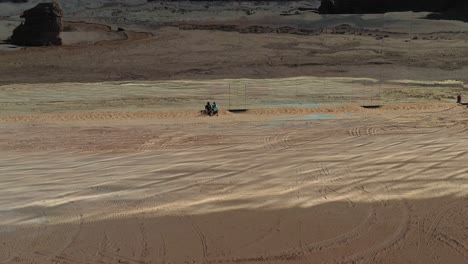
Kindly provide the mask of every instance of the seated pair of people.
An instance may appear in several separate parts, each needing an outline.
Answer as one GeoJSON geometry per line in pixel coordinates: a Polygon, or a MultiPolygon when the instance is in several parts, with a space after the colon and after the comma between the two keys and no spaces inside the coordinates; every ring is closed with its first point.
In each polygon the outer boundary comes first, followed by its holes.
{"type": "Polygon", "coordinates": [[[214,115],[218,115],[218,112],[219,110],[217,105],[215,101],[211,106],[210,102],[207,102],[206,106],[205,104],[205,109],[204,114],[211,116],[214,115]]]}

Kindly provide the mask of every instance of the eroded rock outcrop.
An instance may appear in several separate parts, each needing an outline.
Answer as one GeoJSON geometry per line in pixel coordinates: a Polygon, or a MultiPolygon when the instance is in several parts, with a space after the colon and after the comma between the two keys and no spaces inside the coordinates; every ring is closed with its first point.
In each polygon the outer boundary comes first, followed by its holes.
{"type": "Polygon", "coordinates": [[[62,45],[62,41],[59,33],[63,30],[63,24],[62,20],[63,14],[62,10],[57,2],[52,3],[41,3],[33,8],[26,11],[21,16],[25,21],[13,31],[13,34],[10,39],[13,44],[25,46],[39,46],[62,45]]]}
{"type": "Polygon", "coordinates": [[[320,14],[332,14],[334,11],[334,1],[332,0],[322,0],[321,3],[321,4],[318,10],[320,14]]]}
{"type": "Polygon", "coordinates": [[[328,13],[341,14],[368,13],[380,13],[404,11],[413,11],[418,12],[422,11],[435,12],[445,12],[449,10],[458,8],[464,4],[465,0],[377,0],[323,0],[318,12],[326,14],[328,13]]]}

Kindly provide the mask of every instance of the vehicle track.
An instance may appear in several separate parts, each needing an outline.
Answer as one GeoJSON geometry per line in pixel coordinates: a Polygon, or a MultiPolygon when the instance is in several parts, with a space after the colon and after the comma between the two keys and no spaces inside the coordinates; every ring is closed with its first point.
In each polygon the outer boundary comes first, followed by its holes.
{"type": "Polygon", "coordinates": [[[291,132],[287,132],[285,133],[280,133],[273,136],[268,136],[264,138],[265,146],[265,148],[275,150],[284,150],[294,147],[290,144],[289,139],[291,132]]]}
{"type": "Polygon", "coordinates": [[[165,238],[162,233],[160,233],[160,237],[162,242],[162,244],[159,250],[159,254],[161,257],[161,262],[162,264],[166,264],[167,262],[167,246],[165,238]]]}
{"type": "Polygon", "coordinates": [[[339,262],[344,264],[347,263],[375,263],[378,255],[381,255],[386,253],[390,247],[397,244],[403,240],[407,234],[409,230],[411,214],[411,209],[409,205],[406,201],[401,201],[403,210],[402,209],[403,216],[400,221],[399,228],[393,233],[391,237],[385,240],[381,243],[371,247],[371,248],[353,255],[344,259],[339,262]]]}
{"type": "Polygon", "coordinates": [[[197,235],[199,239],[202,250],[202,253],[203,263],[207,263],[207,259],[209,252],[208,253],[209,247],[208,249],[207,241],[205,235],[200,228],[194,221],[190,216],[185,216],[185,218],[189,224],[193,227],[193,229],[197,235]]]}
{"type": "Polygon", "coordinates": [[[259,235],[257,238],[250,242],[246,243],[246,244],[239,247],[239,249],[243,249],[249,247],[266,239],[275,233],[275,232],[279,227],[280,226],[282,217],[278,215],[277,219],[273,225],[269,228],[264,233],[259,235]]]}
{"type": "Polygon", "coordinates": [[[424,236],[423,241],[426,248],[434,247],[436,242],[440,242],[444,244],[456,252],[460,253],[466,259],[468,250],[465,247],[462,242],[448,236],[441,232],[437,231],[442,221],[447,218],[447,216],[451,211],[454,212],[460,210],[460,206],[464,206],[468,203],[468,199],[463,199],[460,201],[458,201],[440,210],[430,223],[430,224],[427,230],[423,235],[424,236]]]}
{"type": "Polygon", "coordinates": [[[376,215],[375,207],[373,208],[362,222],[357,226],[348,232],[324,241],[308,244],[304,244],[300,242],[298,247],[282,250],[280,252],[270,253],[265,256],[256,256],[231,259],[213,259],[213,262],[223,263],[236,262],[234,263],[251,262],[262,262],[292,260],[299,258],[308,258],[307,255],[324,250],[346,245],[351,241],[358,238],[369,229],[369,226],[375,225],[376,215]]]}
{"type": "Polygon", "coordinates": [[[435,238],[440,242],[444,244],[455,251],[456,252],[463,256],[467,261],[468,259],[468,248],[466,248],[463,244],[463,242],[459,241],[456,239],[452,238],[449,236],[438,232],[434,234],[434,238],[435,238]]]}
{"type": "Polygon", "coordinates": [[[138,260],[123,256],[116,253],[120,251],[120,248],[116,245],[110,241],[106,233],[105,232],[103,238],[98,246],[98,250],[95,254],[95,259],[93,259],[93,262],[102,263],[118,263],[139,264],[145,264],[145,261],[138,260]]]}
{"type": "Polygon", "coordinates": [[[361,224],[357,226],[353,229],[346,233],[330,239],[313,244],[305,245],[309,252],[320,251],[326,249],[330,249],[347,244],[349,241],[354,240],[362,236],[365,231],[369,229],[370,226],[375,225],[377,212],[375,208],[372,208],[369,212],[367,216],[361,224]]]}
{"type": "Polygon", "coordinates": [[[69,257],[64,256],[66,251],[70,248],[80,235],[82,231],[84,220],[83,221],[83,216],[81,213],[79,216],[79,221],[78,226],[76,231],[70,239],[70,240],[66,242],[64,246],[62,248],[51,255],[51,261],[54,261],[66,259],[67,261],[71,261],[73,259],[67,258],[69,257]]]}
{"type": "MultiPolygon", "coordinates": [[[[381,121],[372,122],[362,127],[354,127],[347,131],[350,137],[360,137],[364,135],[370,136],[373,135],[377,135],[379,130],[380,130],[384,127],[386,127],[390,130],[400,131],[403,127],[394,125],[392,126],[375,126],[380,124],[388,123],[411,114],[412,113],[406,114],[396,116],[392,118],[381,121]]],[[[429,112],[424,116],[418,119],[422,120],[430,118],[434,118],[435,115],[445,113],[457,107],[458,106],[454,106],[440,111],[429,112]]],[[[365,119],[364,121],[369,121],[369,119],[365,119]]],[[[395,134],[403,134],[399,132],[395,134]]]]}
{"type": "Polygon", "coordinates": [[[352,128],[348,131],[348,135],[352,137],[372,136],[393,135],[399,135],[406,134],[406,133],[401,127],[395,126],[363,126],[361,127],[356,127],[352,128]]]}
{"type": "Polygon", "coordinates": [[[142,249],[140,255],[141,259],[145,260],[146,261],[150,253],[150,248],[149,246],[147,234],[145,226],[143,222],[140,222],[138,225],[139,230],[141,237],[141,243],[142,243],[141,247],[142,249]]]}
{"type": "Polygon", "coordinates": [[[39,249],[47,240],[43,238],[47,237],[49,227],[47,224],[48,220],[48,216],[45,209],[42,207],[38,207],[36,208],[27,208],[25,213],[29,214],[38,215],[34,218],[38,219],[42,219],[42,223],[32,224],[25,224],[23,231],[28,232],[27,240],[14,240],[11,248],[22,248],[26,243],[28,248],[32,248],[31,252],[24,253],[19,256],[14,256],[10,255],[10,258],[5,262],[8,263],[19,262],[30,263],[34,263],[38,258],[42,259],[48,257],[52,252],[44,252],[39,249]]]}

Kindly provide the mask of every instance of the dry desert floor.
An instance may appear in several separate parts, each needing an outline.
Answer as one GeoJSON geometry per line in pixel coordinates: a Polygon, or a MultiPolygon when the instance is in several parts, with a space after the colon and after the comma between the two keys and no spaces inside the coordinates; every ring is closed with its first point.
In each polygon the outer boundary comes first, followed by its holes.
{"type": "MultiPolygon", "coordinates": [[[[321,15],[314,13],[321,1],[209,1],[62,1],[65,25],[61,47],[18,47],[0,42],[0,264],[174,263],[297,263],[468,264],[468,107],[455,104],[456,95],[468,99],[468,23],[456,20],[430,20],[427,13],[406,12],[381,14],[321,15]],[[200,116],[199,111],[207,101],[219,103],[221,110],[218,117],[200,116]],[[230,113],[228,108],[249,108],[245,113],[230,113]],[[376,109],[364,109],[361,105],[383,105],[376,109]]],[[[21,21],[19,15],[40,0],[17,4],[0,3],[0,40],[6,40],[21,21]]]]}
{"type": "Polygon", "coordinates": [[[3,112],[0,116],[0,263],[347,263],[468,263],[468,167],[468,108],[453,103],[418,98],[417,89],[436,90],[445,97],[451,90],[426,87],[402,90],[414,92],[416,102],[398,103],[391,101],[402,92],[396,84],[373,84],[372,80],[353,79],[294,78],[273,80],[185,81],[23,85],[13,84],[0,87],[3,112]],[[249,83],[247,112],[237,114],[226,111],[230,101],[225,92],[212,92],[223,85],[243,88],[238,82],[249,83]],[[211,117],[200,116],[197,110],[206,102],[207,94],[214,94],[209,100],[218,100],[222,110],[219,116],[211,117]],[[346,87],[364,91],[384,106],[379,109],[364,109],[359,106],[364,98],[356,98],[346,87]],[[329,84],[329,102],[319,104],[292,103],[302,98],[309,102],[323,102],[323,83],[329,84]],[[278,94],[288,85],[297,87],[295,93],[278,94]],[[288,104],[278,104],[277,97],[288,104]]]}

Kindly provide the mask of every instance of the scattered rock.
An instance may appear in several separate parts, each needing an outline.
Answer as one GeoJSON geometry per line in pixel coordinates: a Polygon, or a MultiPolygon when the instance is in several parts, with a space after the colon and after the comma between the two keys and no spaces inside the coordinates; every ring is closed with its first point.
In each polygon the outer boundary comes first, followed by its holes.
{"type": "Polygon", "coordinates": [[[248,10],[247,9],[246,14],[250,16],[251,15],[255,14],[255,10],[248,10]]]}
{"type": "Polygon", "coordinates": [[[39,46],[62,45],[62,40],[60,36],[60,32],[63,31],[63,23],[62,21],[63,13],[58,2],[52,3],[41,3],[29,10],[25,11],[21,17],[25,19],[25,22],[18,26],[13,32],[13,34],[10,39],[13,44],[25,46],[39,46]]]}

